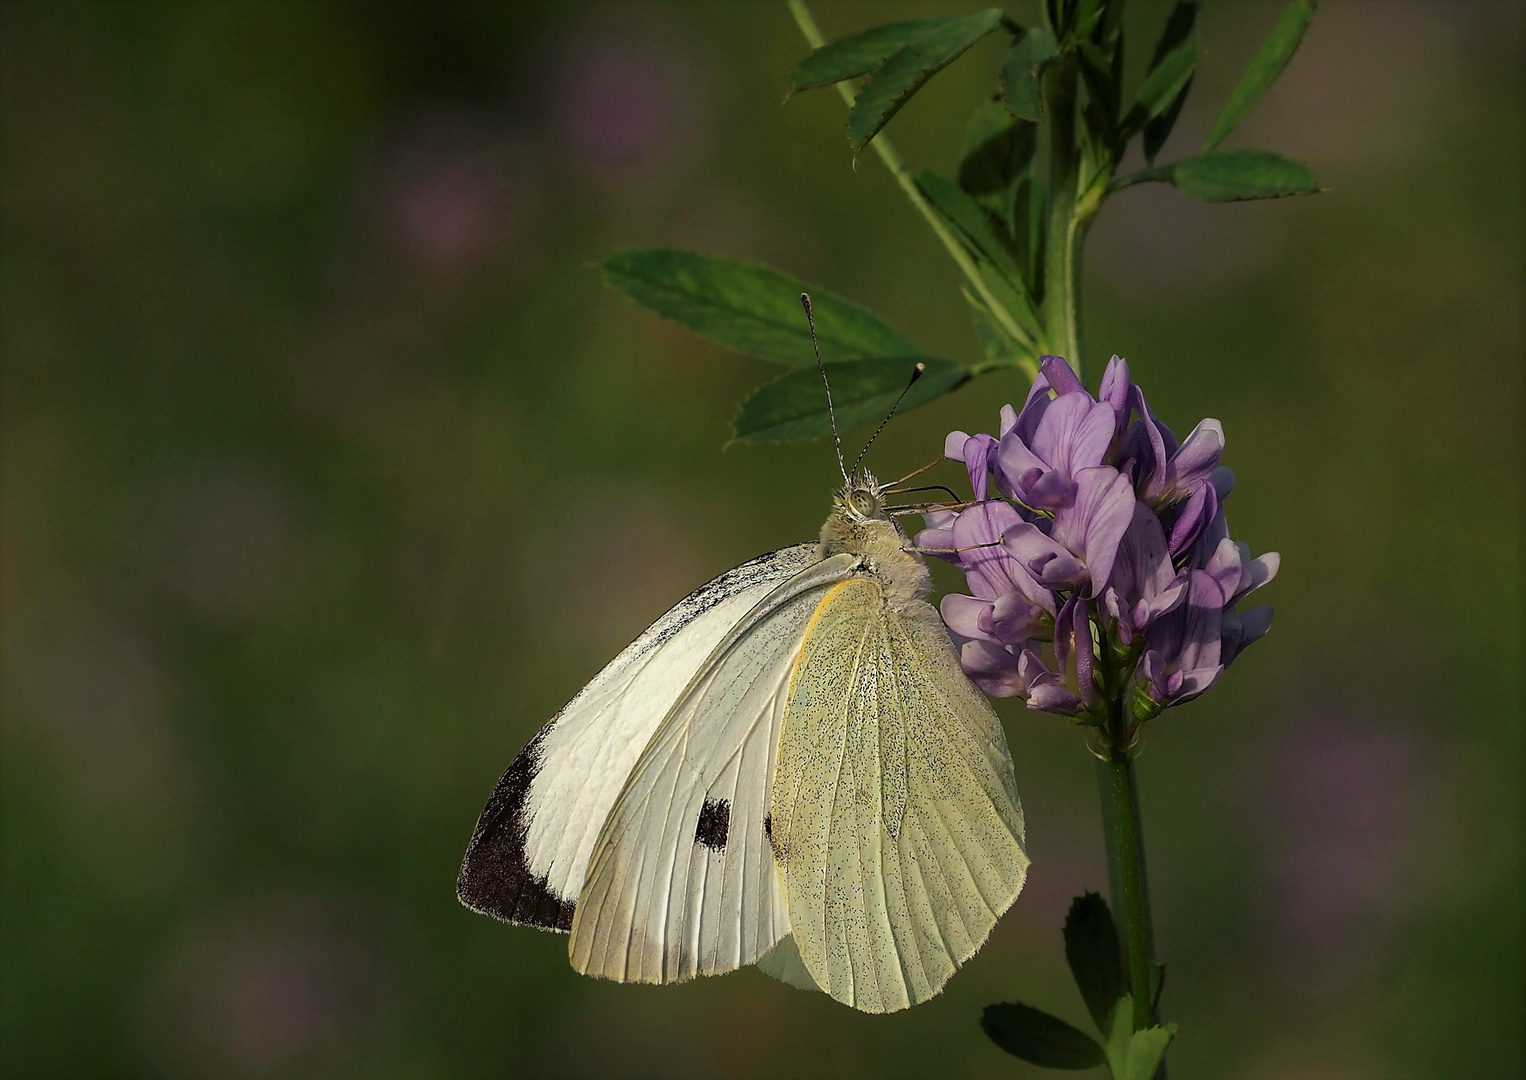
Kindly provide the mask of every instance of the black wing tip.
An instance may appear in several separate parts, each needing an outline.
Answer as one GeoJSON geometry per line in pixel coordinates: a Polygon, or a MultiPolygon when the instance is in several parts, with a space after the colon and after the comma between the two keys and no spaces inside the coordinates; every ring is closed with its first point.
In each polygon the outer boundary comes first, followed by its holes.
{"type": "Polygon", "coordinates": [[[530,786],[538,770],[540,744],[547,730],[543,729],[515,759],[500,778],[478,820],[457,879],[457,899],[469,909],[509,923],[562,932],[570,932],[576,899],[562,898],[550,888],[546,876],[531,874],[525,850],[529,820],[526,805],[530,786]]]}
{"type": "Polygon", "coordinates": [[[576,905],[574,901],[558,897],[548,886],[545,878],[531,877],[523,866],[503,866],[490,859],[485,866],[469,852],[458,879],[456,893],[458,901],[470,910],[512,925],[520,925],[561,933],[570,932],[576,905]]]}

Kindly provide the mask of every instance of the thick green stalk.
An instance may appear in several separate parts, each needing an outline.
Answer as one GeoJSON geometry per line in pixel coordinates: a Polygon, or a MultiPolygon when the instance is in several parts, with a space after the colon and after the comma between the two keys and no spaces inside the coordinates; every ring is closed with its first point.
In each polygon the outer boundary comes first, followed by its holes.
{"type": "Polygon", "coordinates": [[[1143,1028],[1159,1020],[1153,1015],[1150,971],[1153,960],[1153,937],[1136,777],[1132,759],[1122,750],[1113,750],[1107,759],[1098,762],[1098,781],[1101,798],[1112,904],[1119,921],[1122,933],[1136,1028],[1143,1028]]]}
{"type": "Polygon", "coordinates": [[[1076,127],[1078,68],[1073,57],[1067,56],[1050,65],[1044,76],[1043,95],[1049,139],[1049,204],[1046,229],[1043,316],[1046,334],[1045,351],[1062,356],[1084,377],[1079,328],[1080,249],[1083,229],[1077,210],[1080,176],[1080,156],[1076,127]]]}
{"type": "MultiPolygon", "coordinates": [[[[943,244],[975,292],[1008,334],[1015,340],[1030,345],[1036,345],[1029,334],[1017,324],[1004,304],[998,301],[964,246],[949,230],[942,218],[923,196],[904,160],[885,134],[881,131],[870,143],[908,198],[916,207],[943,244]]],[[[788,6],[808,45],[813,49],[820,49],[826,41],[804,0],[787,0],[788,6]]],[[[856,92],[850,81],[835,83],[838,92],[851,111],[856,100],[856,92]]],[[[1031,361],[1023,365],[1029,375],[1037,375],[1037,370],[1031,361]]]]}

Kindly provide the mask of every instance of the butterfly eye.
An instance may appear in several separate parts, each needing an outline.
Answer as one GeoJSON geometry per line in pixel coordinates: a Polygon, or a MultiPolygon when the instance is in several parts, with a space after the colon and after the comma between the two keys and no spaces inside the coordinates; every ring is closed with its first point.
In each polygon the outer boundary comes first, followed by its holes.
{"type": "Polygon", "coordinates": [[[849,504],[852,510],[863,517],[872,516],[875,510],[875,499],[867,492],[859,490],[851,493],[849,497],[849,504]]]}

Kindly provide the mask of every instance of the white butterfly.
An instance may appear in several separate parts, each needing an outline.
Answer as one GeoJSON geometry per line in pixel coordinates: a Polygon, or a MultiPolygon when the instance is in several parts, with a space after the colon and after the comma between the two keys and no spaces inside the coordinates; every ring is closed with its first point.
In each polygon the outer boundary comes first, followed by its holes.
{"type": "Polygon", "coordinates": [[[546,724],[503,774],[477,823],[460,874],[457,892],[464,905],[507,921],[570,933],[570,960],[577,972],[625,982],[669,983],[752,965],[793,985],[819,989],[864,1012],[891,1012],[929,999],[976,950],[1022,888],[1027,868],[1022,814],[1004,732],[988,701],[963,673],[949,635],[926,598],[932,589],[927,568],[885,508],[886,486],[855,466],[837,493],[819,541],[759,556],[708,583],[663,615],[546,724]]]}

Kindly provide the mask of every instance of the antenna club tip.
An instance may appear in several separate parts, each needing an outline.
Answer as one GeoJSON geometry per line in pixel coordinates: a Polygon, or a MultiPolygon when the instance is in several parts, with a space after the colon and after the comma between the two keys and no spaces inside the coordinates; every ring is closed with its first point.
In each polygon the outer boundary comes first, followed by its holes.
{"type": "Polygon", "coordinates": [[[811,299],[808,293],[803,291],[800,295],[800,302],[807,312],[810,312],[812,306],[811,299]]]}
{"type": "Polygon", "coordinates": [[[923,362],[919,362],[915,364],[912,375],[912,381],[914,382],[924,374],[926,370],[926,364],[923,362]]]}

